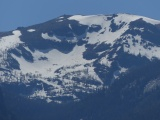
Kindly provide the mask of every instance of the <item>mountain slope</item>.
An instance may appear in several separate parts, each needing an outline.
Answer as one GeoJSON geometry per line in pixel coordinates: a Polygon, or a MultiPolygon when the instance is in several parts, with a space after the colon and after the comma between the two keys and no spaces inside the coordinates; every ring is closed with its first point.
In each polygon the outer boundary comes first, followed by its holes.
{"type": "Polygon", "coordinates": [[[139,68],[135,68],[131,70],[127,73],[122,74],[120,79],[116,80],[109,89],[105,88],[94,93],[89,95],[78,102],[69,103],[65,104],[53,104],[40,101],[35,101],[23,98],[23,96],[18,97],[16,94],[13,98],[9,96],[14,94],[9,92],[8,88],[6,88],[7,93],[4,97],[7,103],[8,108],[11,109],[17,118],[17,120],[36,120],[34,119],[43,120],[45,119],[50,120],[56,119],[57,120],[81,120],[79,119],[88,120],[104,120],[108,119],[113,120],[141,120],[143,119],[148,120],[158,120],[160,117],[159,113],[160,107],[160,103],[159,99],[160,95],[159,93],[160,87],[159,83],[160,69],[160,61],[155,60],[148,64],[143,66],[139,68]]]}
{"type": "Polygon", "coordinates": [[[88,16],[76,15],[72,16],[68,15],[61,16],[57,18],[44,23],[26,27],[20,27],[16,30],[0,34],[0,82],[5,86],[8,84],[13,84],[15,93],[22,95],[30,99],[43,99],[48,102],[54,102],[59,103],[71,101],[78,101],[88,94],[93,93],[102,88],[109,88],[122,73],[125,73],[131,69],[139,67],[149,63],[155,59],[160,59],[160,26],[160,21],[140,16],[125,14],[114,14],[112,15],[96,15],[88,16]]]}

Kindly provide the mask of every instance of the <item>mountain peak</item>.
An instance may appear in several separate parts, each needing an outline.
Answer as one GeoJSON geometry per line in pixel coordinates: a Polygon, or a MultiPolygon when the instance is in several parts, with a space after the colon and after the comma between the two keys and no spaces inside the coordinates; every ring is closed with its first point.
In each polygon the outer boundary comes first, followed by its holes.
{"type": "Polygon", "coordinates": [[[110,15],[64,15],[52,20],[39,24],[27,27],[21,27],[11,32],[0,34],[0,73],[1,77],[0,82],[5,83],[19,85],[25,90],[20,93],[31,99],[43,99],[50,102],[56,102],[61,103],[70,100],[75,101],[79,101],[83,95],[87,95],[112,84],[115,80],[119,78],[121,74],[125,73],[131,69],[150,62],[155,59],[160,59],[160,30],[158,26],[160,21],[155,20],[145,17],[127,14],[114,14],[110,15]]]}
{"type": "Polygon", "coordinates": [[[120,22],[120,21],[124,21],[124,22],[128,23],[132,21],[138,20],[139,19],[143,19],[143,20],[152,24],[160,24],[160,21],[145,17],[141,16],[134,15],[130,14],[122,13],[118,13],[120,14],[103,15],[76,15],[72,16],[69,18],[67,19],[71,20],[75,20],[79,21],[83,24],[87,24],[87,23],[84,23],[87,22],[87,20],[89,25],[89,23],[92,24],[89,22],[97,23],[95,22],[94,21],[96,20],[97,22],[98,23],[102,23],[102,21],[107,20],[105,21],[112,19],[112,20],[115,19],[115,21],[120,22]],[[82,21],[86,21],[84,22],[82,21]]]}

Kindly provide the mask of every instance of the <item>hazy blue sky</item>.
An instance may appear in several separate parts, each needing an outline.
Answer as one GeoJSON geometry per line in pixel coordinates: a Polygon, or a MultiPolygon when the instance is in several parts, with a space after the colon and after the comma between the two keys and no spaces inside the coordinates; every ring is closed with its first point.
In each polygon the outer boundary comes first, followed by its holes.
{"type": "Polygon", "coordinates": [[[123,13],[128,13],[140,15],[149,17],[160,20],[160,0],[0,0],[0,31],[5,31],[14,29],[18,27],[19,26],[26,26],[44,22],[64,14],[81,14],[85,15],[92,14],[102,14],[123,13]]]}

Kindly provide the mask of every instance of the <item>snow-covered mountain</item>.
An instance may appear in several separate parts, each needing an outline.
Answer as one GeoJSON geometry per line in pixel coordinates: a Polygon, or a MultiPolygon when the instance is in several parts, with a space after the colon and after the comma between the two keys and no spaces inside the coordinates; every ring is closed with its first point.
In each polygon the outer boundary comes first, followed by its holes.
{"type": "Polygon", "coordinates": [[[148,63],[155,59],[160,59],[160,21],[155,20],[145,17],[127,14],[115,14],[111,15],[92,15],[88,16],[76,15],[72,16],[68,15],[61,16],[57,18],[44,23],[26,27],[20,27],[12,31],[0,33],[0,80],[1,84],[10,85],[14,85],[17,93],[22,95],[30,99],[43,99],[49,102],[63,103],[69,100],[78,101],[84,96],[88,94],[93,93],[99,89],[108,88],[121,74],[126,72],[131,69],[148,63]]]}

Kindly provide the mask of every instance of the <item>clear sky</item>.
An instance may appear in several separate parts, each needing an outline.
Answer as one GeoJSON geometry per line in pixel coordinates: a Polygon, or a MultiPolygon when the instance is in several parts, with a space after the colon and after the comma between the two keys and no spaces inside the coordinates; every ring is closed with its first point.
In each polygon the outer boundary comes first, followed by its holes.
{"type": "Polygon", "coordinates": [[[127,13],[140,15],[160,20],[160,0],[0,0],[0,31],[6,31],[10,30],[15,29],[20,26],[27,26],[35,24],[44,22],[48,20],[52,19],[64,14],[74,15],[75,14],[81,14],[85,15],[94,14],[102,14],[123,13],[127,13]]]}

